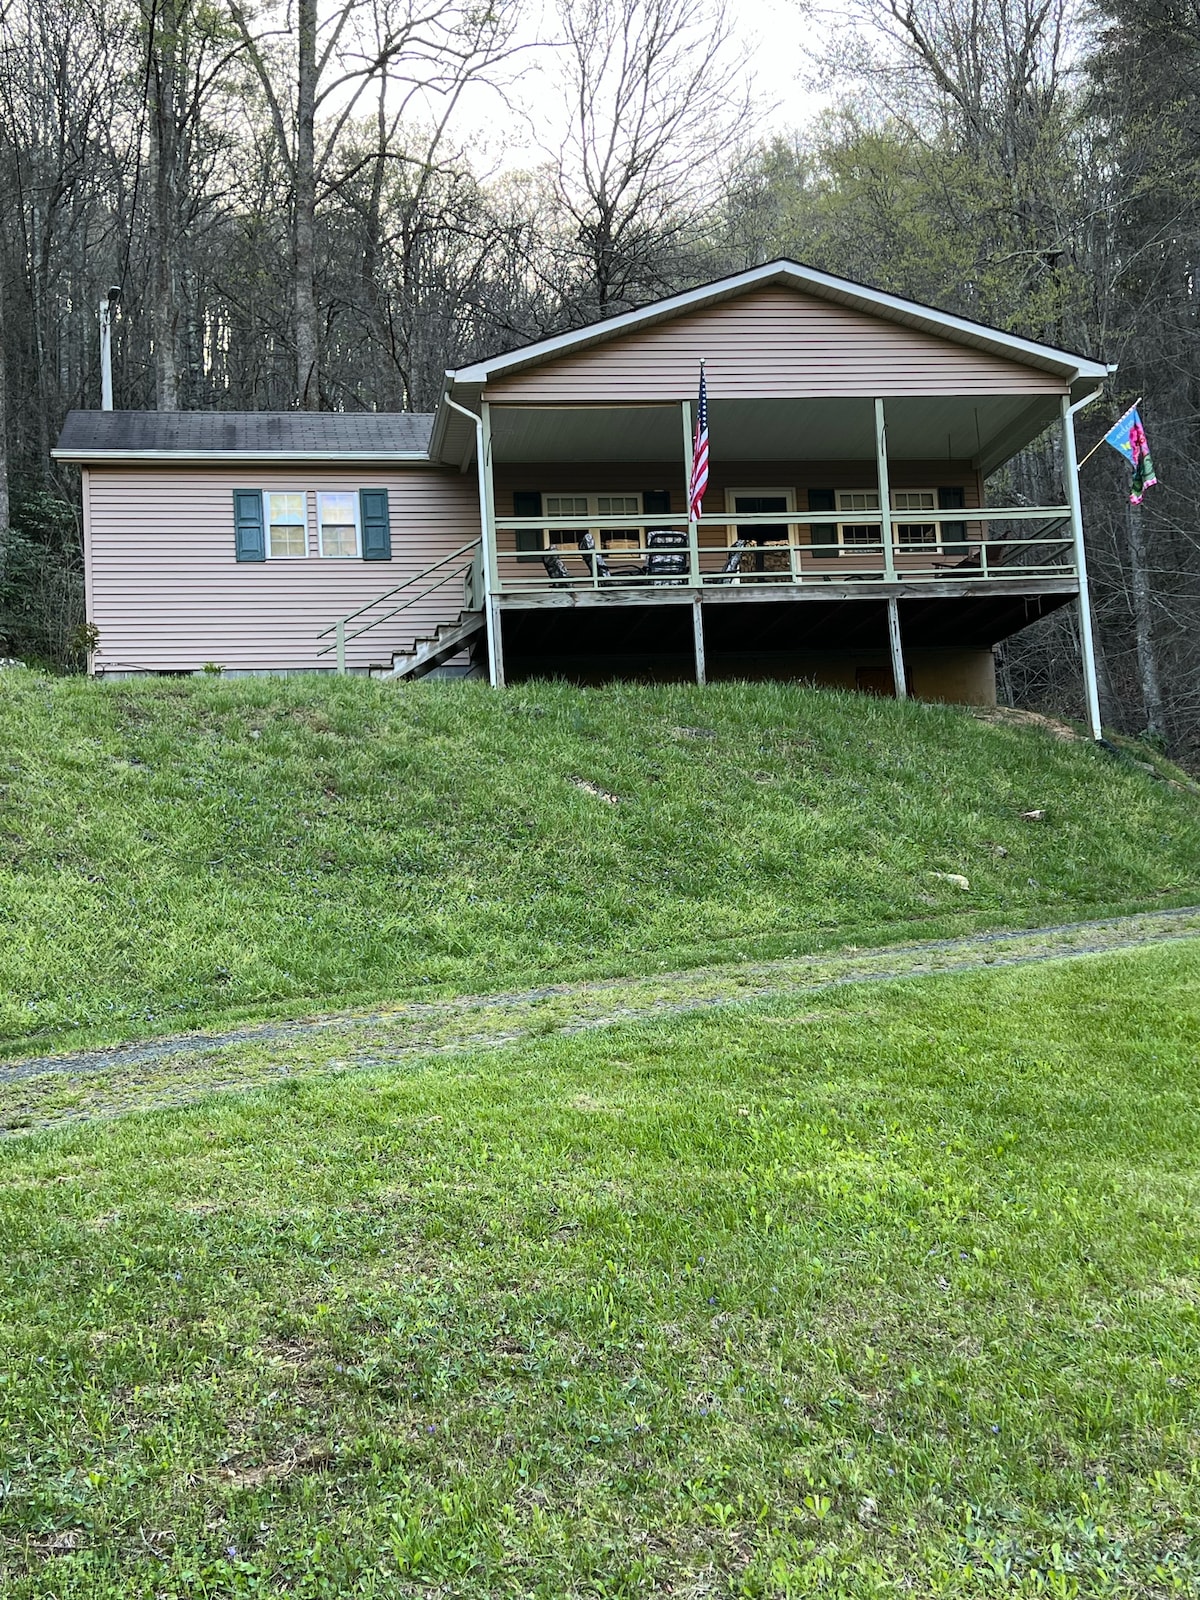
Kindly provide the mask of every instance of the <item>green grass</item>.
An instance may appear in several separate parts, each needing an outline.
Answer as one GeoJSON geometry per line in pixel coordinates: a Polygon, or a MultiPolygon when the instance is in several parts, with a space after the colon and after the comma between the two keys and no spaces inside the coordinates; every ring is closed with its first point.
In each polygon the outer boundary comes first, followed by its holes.
{"type": "Polygon", "coordinates": [[[1076,917],[1198,897],[1200,806],[1192,795],[1083,743],[1063,744],[1041,732],[989,725],[962,711],[775,685],[587,690],[536,683],[499,696],[478,685],[434,683],[398,691],[357,680],[196,680],[101,684],[7,672],[0,683],[0,1053],[134,1036],[219,1021],[432,992],[491,990],[555,978],[649,970],[1076,917]],[[1029,809],[1046,809],[1044,823],[1020,820],[1029,809]],[[969,891],[934,874],[965,874],[969,891]],[[613,805],[572,779],[617,795],[613,805]]]}
{"type": "Polygon", "coordinates": [[[794,1596],[1162,1596],[1200,1589],[1200,1109],[1200,948],[1183,944],[1028,969],[876,986],[802,1005],[764,1004],[356,1076],[341,1075],[9,1143],[0,1149],[0,1552],[5,1600],[206,1600],[219,1596],[794,1596]]]}

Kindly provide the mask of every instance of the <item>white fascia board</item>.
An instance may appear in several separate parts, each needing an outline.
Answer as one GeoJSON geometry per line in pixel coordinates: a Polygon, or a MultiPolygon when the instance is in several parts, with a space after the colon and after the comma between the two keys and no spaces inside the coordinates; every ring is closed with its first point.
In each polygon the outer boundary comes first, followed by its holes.
{"type": "Polygon", "coordinates": [[[490,379],[608,339],[631,329],[669,318],[733,296],[765,283],[778,282],[874,315],[1066,376],[1104,379],[1109,373],[1106,365],[944,312],[786,260],[778,260],[588,326],[449,373],[451,384],[485,384],[490,379]]]}
{"type": "Polygon", "coordinates": [[[277,451],[264,450],[243,452],[154,449],[90,450],[66,451],[55,449],[50,452],[53,459],[79,464],[170,462],[190,463],[198,465],[287,465],[295,463],[414,465],[433,464],[429,452],[277,451]]]}

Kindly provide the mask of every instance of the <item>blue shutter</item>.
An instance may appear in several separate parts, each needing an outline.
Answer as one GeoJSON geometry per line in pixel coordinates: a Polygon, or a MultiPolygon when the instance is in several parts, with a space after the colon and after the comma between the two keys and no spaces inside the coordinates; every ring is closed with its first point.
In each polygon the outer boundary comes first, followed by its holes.
{"type": "Polygon", "coordinates": [[[362,554],[364,560],[391,560],[392,556],[388,494],[387,490],[376,488],[360,489],[360,509],[363,547],[362,554]]]}
{"type": "MultiPolygon", "coordinates": [[[[969,552],[969,546],[964,542],[966,535],[966,522],[942,522],[940,526],[939,540],[945,554],[964,555],[969,552]]],[[[945,486],[937,489],[938,510],[952,510],[963,509],[965,504],[964,489],[960,486],[945,486]]]]}
{"type": "MultiPolygon", "coordinates": [[[[810,523],[810,542],[813,547],[810,554],[817,559],[838,559],[839,553],[837,523],[826,524],[810,523]]],[[[836,493],[833,489],[809,488],[808,493],[808,512],[833,512],[836,508],[836,493]]]]}
{"type": "Polygon", "coordinates": [[[266,561],[263,495],[261,490],[238,489],[233,491],[235,534],[235,549],[236,561],[266,561]]]}

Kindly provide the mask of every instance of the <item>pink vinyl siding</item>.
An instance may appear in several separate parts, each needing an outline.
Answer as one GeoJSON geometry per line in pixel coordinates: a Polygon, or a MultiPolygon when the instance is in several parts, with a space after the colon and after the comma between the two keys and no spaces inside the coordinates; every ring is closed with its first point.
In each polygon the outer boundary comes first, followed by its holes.
{"type": "Polygon", "coordinates": [[[692,398],[696,392],[698,361],[706,360],[710,398],[754,398],[1067,393],[1066,381],[1050,373],[782,287],[767,287],[615,338],[488,384],[488,401],[589,403],[692,398]]]}
{"type": "MultiPolygon", "coordinates": [[[[478,498],[473,476],[436,467],[341,467],[273,464],[215,468],[91,467],[84,476],[85,550],[89,618],[100,631],[94,668],[116,672],[198,670],[211,661],[232,671],[330,669],[334,656],[318,657],[318,633],[352,610],[408,579],[479,535],[478,498]],[[308,559],[237,562],[234,555],[233,489],[305,490],[308,494],[308,559]],[[388,488],[393,558],[390,562],[318,557],[315,491],[388,488]]],[[[390,662],[391,652],[459,614],[463,600],[461,584],[452,583],[347,646],[349,667],[390,662]]]]}

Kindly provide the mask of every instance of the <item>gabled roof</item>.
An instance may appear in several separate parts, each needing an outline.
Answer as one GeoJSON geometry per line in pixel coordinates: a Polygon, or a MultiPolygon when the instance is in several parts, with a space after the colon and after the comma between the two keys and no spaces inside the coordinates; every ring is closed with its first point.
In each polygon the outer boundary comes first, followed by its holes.
{"type": "Polygon", "coordinates": [[[1003,332],[991,327],[844,279],[786,259],[780,259],[571,332],[546,339],[447,373],[454,384],[476,385],[598,343],[763,286],[780,285],[1012,360],[1065,376],[1104,379],[1109,368],[1087,358],[1003,332]]]}
{"type": "Polygon", "coordinates": [[[212,463],[270,459],[305,461],[426,461],[433,414],[403,413],[71,411],[67,415],[54,457],[77,462],[184,460],[212,463]]]}

